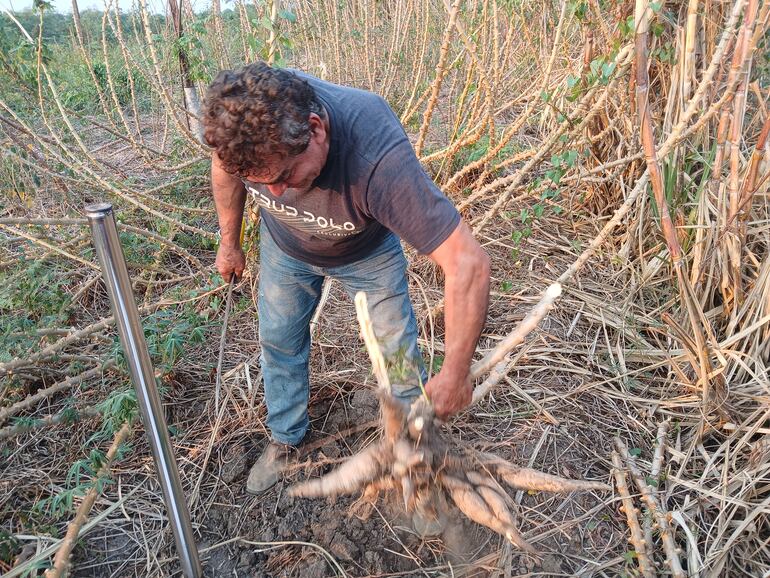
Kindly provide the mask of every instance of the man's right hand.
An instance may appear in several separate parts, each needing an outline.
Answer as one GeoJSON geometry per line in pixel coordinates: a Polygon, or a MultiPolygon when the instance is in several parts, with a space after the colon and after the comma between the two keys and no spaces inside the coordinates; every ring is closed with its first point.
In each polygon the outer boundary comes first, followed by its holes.
{"type": "Polygon", "coordinates": [[[233,272],[239,278],[242,276],[245,265],[245,255],[241,247],[233,247],[220,245],[217,253],[215,265],[217,269],[226,282],[230,282],[233,272]]]}

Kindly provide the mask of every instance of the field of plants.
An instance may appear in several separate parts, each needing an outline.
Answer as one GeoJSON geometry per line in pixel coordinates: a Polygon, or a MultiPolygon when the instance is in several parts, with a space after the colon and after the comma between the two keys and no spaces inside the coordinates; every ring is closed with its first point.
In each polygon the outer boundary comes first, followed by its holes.
{"type": "MultiPolygon", "coordinates": [[[[0,15],[0,576],[181,576],[179,560],[83,208],[96,201],[112,202],[206,576],[399,576],[762,577],[770,570],[770,0],[232,0],[195,12],[186,0],[151,7],[143,0],[123,12],[110,0],[101,8],[58,14],[43,0],[29,10],[0,15]],[[528,313],[554,305],[528,338],[477,380],[474,404],[444,427],[449,436],[471,450],[559,476],[604,483],[611,489],[561,494],[522,490],[504,494],[518,530],[536,554],[457,514],[437,537],[423,538],[413,528],[399,494],[365,504],[357,495],[324,500],[292,497],[286,485],[327,472],[380,437],[376,383],[350,298],[332,281],[311,327],[311,435],[286,481],[259,498],[245,494],[245,478],[268,438],[260,372],[256,300],[259,284],[258,209],[249,205],[244,240],[250,268],[234,289],[222,356],[220,410],[216,411],[215,386],[228,287],[214,270],[218,227],[209,185],[209,149],[200,141],[199,102],[217,71],[261,60],[381,94],[400,118],[426,171],[455,203],[492,259],[490,310],[476,360],[519,331],[528,313]],[[563,287],[560,297],[545,291],[555,281],[563,287]]],[[[428,368],[440,369],[444,352],[443,281],[436,265],[407,246],[410,288],[428,368]]]]}

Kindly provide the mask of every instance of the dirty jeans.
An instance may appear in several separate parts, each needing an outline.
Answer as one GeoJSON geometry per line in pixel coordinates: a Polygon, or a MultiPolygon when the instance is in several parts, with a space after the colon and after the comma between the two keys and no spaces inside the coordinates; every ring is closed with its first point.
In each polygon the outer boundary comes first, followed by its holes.
{"type": "Polygon", "coordinates": [[[296,446],[302,440],[309,426],[308,408],[309,392],[308,366],[310,346],[309,323],[320,298],[323,279],[328,276],[340,282],[352,298],[358,290],[366,293],[374,330],[387,363],[396,363],[405,369],[402,381],[408,386],[394,386],[393,394],[406,402],[420,394],[418,380],[426,381],[427,376],[417,344],[417,325],[407,290],[406,261],[398,237],[390,233],[368,257],[347,265],[332,267],[314,266],[288,256],[275,243],[263,224],[260,230],[260,268],[258,310],[261,359],[268,415],[267,424],[275,441],[296,446]]]}

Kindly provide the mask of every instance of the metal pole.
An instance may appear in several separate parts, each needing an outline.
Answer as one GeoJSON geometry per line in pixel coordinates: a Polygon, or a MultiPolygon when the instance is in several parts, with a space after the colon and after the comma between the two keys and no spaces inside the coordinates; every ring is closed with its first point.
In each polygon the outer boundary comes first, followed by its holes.
{"type": "Polygon", "coordinates": [[[184,496],[162,407],[155,381],[153,366],[149,355],[117,231],[112,205],[108,203],[96,203],[85,207],[97,253],[110,299],[111,307],[136,391],[143,422],[150,444],[184,575],[189,578],[201,578],[202,570],[194,540],[190,516],[184,496]]]}

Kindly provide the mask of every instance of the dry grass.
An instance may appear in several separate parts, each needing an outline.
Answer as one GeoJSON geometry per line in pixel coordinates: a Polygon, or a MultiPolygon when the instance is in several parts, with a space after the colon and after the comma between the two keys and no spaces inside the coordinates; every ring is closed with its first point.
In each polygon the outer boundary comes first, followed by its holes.
{"type": "MultiPolygon", "coordinates": [[[[82,498],[59,516],[33,506],[76,485],[66,473],[94,447],[105,451],[122,424],[102,402],[128,383],[121,367],[90,371],[115,356],[105,289],[91,267],[90,241],[78,219],[84,202],[107,197],[121,209],[123,222],[140,228],[127,242],[137,298],[161,342],[177,329],[186,350],[166,364],[158,362],[183,483],[209,567],[258,575],[308,575],[320,556],[339,560],[324,571],[357,576],[445,575],[518,575],[533,571],[548,575],[615,576],[640,572],[632,551],[644,550],[654,573],[671,573],[674,553],[689,576],[761,576],[770,572],[768,534],[770,279],[767,159],[761,134],[767,138],[767,1],[666,3],[662,13],[652,13],[646,109],[651,130],[642,143],[634,59],[634,31],[623,31],[633,4],[464,1],[451,28],[449,5],[438,1],[297,3],[297,23],[276,22],[272,44],[283,34],[295,44],[291,63],[326,78],[378,91],[388,99],[421,149],[427,168],[472,224],[494,262],[489,321],[478,347],[481,358],[523,319],[549,284],[559,279],[565,292],[538,330],[504,362],[500,385],[448,427],[452,437],[516,463],[568,478],[628,479],[625,513],[620,499],[516,493],[517,524],[527,542],[549,555],[538,569],[493,534],[468,530],[467,549],[457,554],[457,543],[418,540],[387,506],[362,526],[355,519],[339,524],[351,503],[297,505],[278,492],[258,501],[244,496],[242,474],[265,437],[255,314],[259,256],[251,249],[252,273],[235,290],[223,371],[223,411],[215,416],[213,390],[219,332],[226,286],[212,277],[215,222],[207,191],[204,153],[179,110],[181,83],[169,45],[145,34],[149,15],[135,15],[136,29],[117,30],[114,16],[103,23],[117,37],[108,76],[123,66],[144,79],[145,97],[132,92],[118,109],[114,81],[101,85],[101,102],[87,114],[68,109],[52,63],[34,68],[41,90],[18,75],[0,91],[0,138],[5,151],[0,176],[11,192],[0,219],[0,270],[6,283],[17,283],[35,262],[71,301],[66,319],[32,314],[22,331],[24,347],[2,366],[0,427],[20,428],[0,443],[0,530],[16,535],[12,562],[0,561],[0,573],[48,558],[82,498]],[[673,224],[664,242],[657,215],[664,198],[673,224]],[[183,319],[202,327],[207,338],[196,344],[183,319]],[[61,411],[102,414],[68,424],[61,411]],[[629,509],[637,514],[636,546],[629,544],[629,509]],[[630,451],[612,463],[618,437],[630,451]],[[19,417],[46,419],[51,424],[6,422],[19,417]],[[26,403],[26,396],[67,381],[26,403]],[[671,423],[664,440],[658,437],[660,423],[671,423]],[[652,507],[671,528],[658,527],[652,507]],[[651,174],[658,201],[647,193],[651,174]],[[639,469],[640,486],[626,470],[639,469]]],[[[113,462],[112,481],[95,501],[83,548],[75,548],[76,575],[171,575],[176,571],[173,548],[147,446],[137,434],[130,452],[113,462]]],[[[318,472],[371,442],[374,413],[361,410],[372,381],[351,304],[335,284],[316,328],[312,359],[312,446],[302,462],[303,475],[318,472]]],[[[411,287],[427,359],[440,360],[443,340],[441,277],[429,260],[409,252],[411,287]]],[[[255,59],[248,37],[262,33],[243,17],[225,34],[216,12],[197,50],[216,64],[255,59]]],[[[14,303],[1,310],[7,320],[22,311],[14,303]]],[[[235,14],[246,16],[252,5],[238,0],[235,14]]],[[[101,41],[89,57],[104,60],[101,41]]]]}

